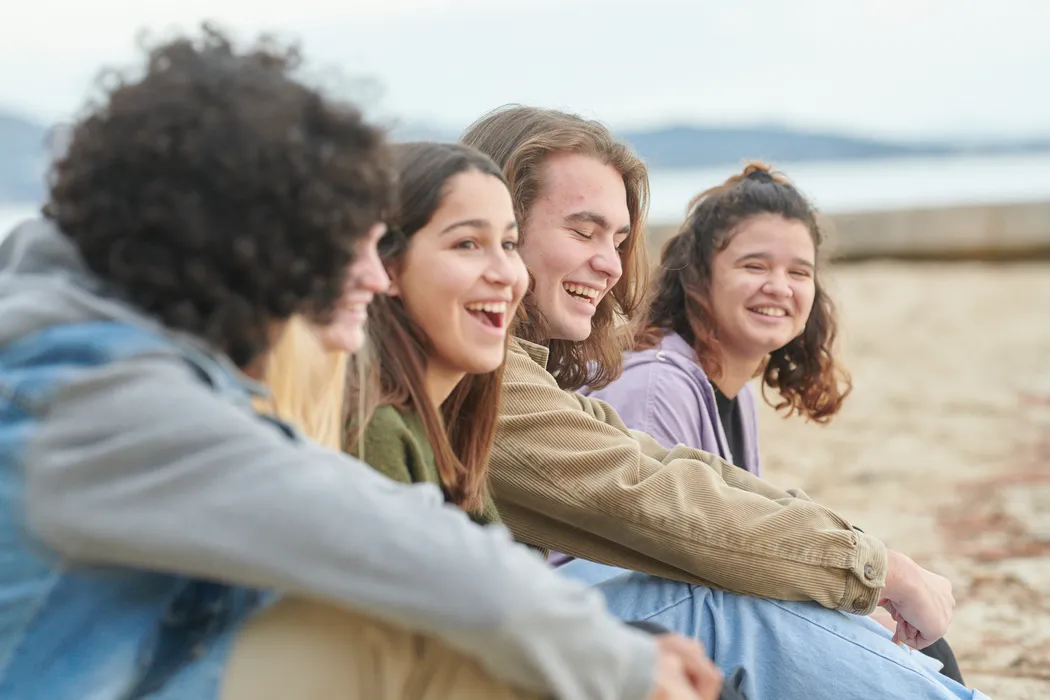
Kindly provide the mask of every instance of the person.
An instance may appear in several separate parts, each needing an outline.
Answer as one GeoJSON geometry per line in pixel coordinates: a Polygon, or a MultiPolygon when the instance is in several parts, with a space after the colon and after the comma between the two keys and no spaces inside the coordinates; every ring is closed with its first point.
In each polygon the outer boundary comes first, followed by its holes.
{"type": "MultiPolygon", "coordinates": [[[[390,230],[382,240],[380,252],[392,281],[389,291],[374,302],[368,329],[370,356],[376,371],[351,373],[348,404],[360,413],[351,417],[345,448],[385,475],[403,483],[432,483],[442,490],[447,501],[460,507],[479,525],[501,522],[488,488],[487,469],[498,413],[498,401],[509,327],[527,286],[527,272],[517,253],[518,231],[510,196],[500,169],[485,154],[458,144],[414,142],[394,146],[399,202],[386,217],[390,230]]],[[[694,644],[697,664],[707,671],[703,688],[714,688],[718,673],[694,641],[681,639],[681,644],[694,644]]]]}
{"type": "Polygon", "coordinates": [[[352,683],[335,689],[353,698],[462,697],[457,687],[416,686],[480,676],[475,688],[514,687],[519,694],[565,698],[696,698],[683,650],[616,621],[596,592],[556,575],[499,527],[478,527],[430,485],[399,485],[346,455],[313,444],[287,423],[254,411],[270,350],[296,316],[322,327],[346,315],[363,320],[361,303],[386,287],[375,249],[381,215],[393,201],[391,164],[384,136],[349,105],[336,104],[291,77],[301,64],[297,50],[265,41],[239,51],[222,33],[207,27],[199,37],[179,37],[151,48],[143,73],[107,82],[111,89],[76,122],[65,154],[54,164],[43,218],[17,227],[0,245],[0,592],[0,698],[202,698],[332,697],[333,689],[315,683],[313,653],[349,668],[352,683]],[[349,621],[330,630],[357,633],[357,643],[316,631],[298,601],[346,611],[349,621]],[[455,674],[442,676],[435,666],[464,656],[455,674]],[[339,308],[348,284],[358,297],[353,308],[339,308]]]}
{"type": "MultiPolygon", "coordinates": [[[[825,238],[815,207],[786,176],[761,163],[750,163],[740,172],[694,198],[682,228],[665,245],[651,285],[649,303],[635,331],[633,350],[625,354],[622,374],[602,389],[581,388],[581,393],[608,403],[630,428],[645,432],[669,449],[679,443],[707,451],[754,474],[760,475],[757,409],[750,381],[759,376],[763,396],[779,411],[825,424],[839,412],[853,385],[834,352],[838,323],[835,307],[824,285],[820,248],[825,238]]],[[[943,663],[942,673],[962,684],[961,670],[947,642],[942,638],[921,651],[943,663]]],[[[581,561],[571,563],[573,574],[595,582],[621,571],[581,561]]],[[[896,622],[888,613],[879,623],[894,631],[896,622]]]]}
{"type": "Polygon", "coordinates": [[[485,115],[466,130],[461,141],[484,152],[502,166],[510,186],[521,231],[520,252],[533,280],[523,305],[527,313],[509,350],[490,470],[497,508],[516,537],[524,543],[635,571],[599,584],[613,611],[624,619],[648,619],[701,640],[722,670],[742,665],[750,674],[745,689],[750,697],[869,697],[874,692],[920,698],[982,697],[931,671],[925,663],[878,632],[837,611],[867,614],[883,600],[900,616],[900,638],[915,648],[928,645],[946,632],[954,604],[950,584],[798,492],[784,492],[706,452],[679,445],[669,450],[644,433],[629,431],[609,405],[574,393],[583,386],[601,387],[619,374],[627,326],[641,305],[647,178],[645,165],[600,123],[552,110],[513,106],[485,115]],[[798,654],[801,648],[820,649],[820,654],[798,654]]]}
{"type": "Polygon", "coordinates": [[[392,280],[389,292],[375,303],[368,330],[378,387],[352,384],[350,405],[360,405],[359,393],[369,389],[380,405],[348,436],[347,448],[392,479],[408,483],[429,482],[441,488],[447,500],[461,508],[477,522],[485,524],[500,522],[487,486],[487,468],[498,412],[498,400],[508,329],[527,286],[527,272],[517,253],[518,233],[510,198],[500,169],[483,154],[461,145],[420,142],[394,145],[400,200],[387,219],[390,231],[382,241],[380,253],[392,280]]]}

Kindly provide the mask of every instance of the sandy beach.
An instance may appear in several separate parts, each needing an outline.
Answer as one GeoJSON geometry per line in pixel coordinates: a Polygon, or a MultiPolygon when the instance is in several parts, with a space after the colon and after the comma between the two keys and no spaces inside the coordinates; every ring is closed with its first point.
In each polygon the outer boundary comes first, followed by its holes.
{"type": "Polygon", "coordinates": [[[854,390],[841,413],[826,427],[780,418],[766,405],[759,410],[767,478],[783,486],[801,486],[812,496],[953,581],[958,607],[948,639],[955,649],[968,684],[999,700],[1042,700],[1050,696],[1050,263],[984,264],[875,262],[837,265],[830,270],[830,288],[841,310],[841,354],[854,379],[854,390]]]}

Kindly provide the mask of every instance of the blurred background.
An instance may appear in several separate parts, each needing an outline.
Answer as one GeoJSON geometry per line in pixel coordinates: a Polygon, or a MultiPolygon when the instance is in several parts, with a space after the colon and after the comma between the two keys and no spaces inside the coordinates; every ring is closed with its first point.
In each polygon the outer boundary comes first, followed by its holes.
{"type": "Polygon", "coordinates": [[[764,453],[770,480],[805,490],[955,582],[959,608],[950,636],[968,681],[997,699],[1050,697],[1050,59],[1050,4],[1044,0],[767,0],[689,4],[667,0],[374,0],[158,0],[136,7],[119,0],[33,0],[0,24],[0,236],[41,205],[52,130],[75,118],[101,68],[135,65],[137,34],[145,29],[160,37],[212,20],[246,40],[263,31],[301,42],[308,61],[306,76],[338,97],[355,100],[399,138],[456,139],[465,126],[490,109],[512,102],[565,109],[602,120],[636,148],[651,168],[650,244],[654,251],[680,221],[690,196],[724,180],[748,159],[766,159],[788,174],[822,209],[832,236],[830,286],[842,314],[841,350],[856,386],[842,413],[823,428],[761,412],[764,453]]]}

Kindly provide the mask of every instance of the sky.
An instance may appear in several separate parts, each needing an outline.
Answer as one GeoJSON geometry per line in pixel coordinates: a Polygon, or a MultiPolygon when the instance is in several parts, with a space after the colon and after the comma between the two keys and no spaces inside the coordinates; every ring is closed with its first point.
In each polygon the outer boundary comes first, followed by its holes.
{"type": "Polygon", "coordinates": [[[510,102],[562,108],[601,119],[619,130],[673,124],[773,124],[899,139],[967,136],[1005,138],[1050,137],[1050,0],[735,0],[731,3],[681,0],[151,0],[136,7],[128,0],[10,0],[18,3],[17,20],[0,22],[0,106],[47,122],[68,119],[90,94],[92,79],[101,67],[135,65],[137,33],[146,28],[156,34],[192,28],[209,18],[245,40],[264,30],[301,42],[311,67],[308,75],[338,96],[365,101],[377,115],[459,129],[492,108],[510,102]]]}

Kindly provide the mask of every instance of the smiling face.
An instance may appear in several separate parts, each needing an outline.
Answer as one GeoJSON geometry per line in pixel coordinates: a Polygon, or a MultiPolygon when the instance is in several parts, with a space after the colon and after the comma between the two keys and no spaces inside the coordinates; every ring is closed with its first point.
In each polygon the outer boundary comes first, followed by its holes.
{"type": "Polygon", "coordinates": [[[426,366],[428,374],[442,374],[455,380],[462,375],[492,372],[503,363],[509,322],[527,288],[527,273],[517,251],[518,232],[510,196],[505,185],[496,177],[473,170],[455,175],[447,181],[441,203],[427,224],[413,235],[405,253],[391,272],[392,282],[390,294],[400,298],[409,317],[420,326],[431,344],[426,366]]]}
{"type": "Polygon", "coordinates": [[[630,235],[630,216],[623,177],[615,168],[589,156],[573,153],[551,155],[545,166],[542,190],[530,210],[523,235],[522,257],[532,274],[535,282],[533,294],[538,308],[546,322],[550,338],[582,342],[589,337],[597,305],[620,279],[623,269],[619,250],[630,235]]]}
{"type": "Polygon", "coordinates": [[[366,236],[357,242],[353,261],[350,266],[344,284],[344,289],[329,324],[316,330],[324,348],[331,352],[357,352],[364,342],[364,329],[367,318],[368,307],[375,295],[385,293],[389,285],[389,279],[378,254],[377,244],[386,232],[386,224],[376,223],[366,236]]]}
{"type": "Polygon", "coordinates": [[[773,214],[762,214],[748,219],[741,223],[730,237],[728,246],[716,254],[712,262],[710,296],[717,336],[725,354],[731,359],[759,362],[771,352],[786,345],[803,331],[813,305],[815,290],[815,247],[813,237],[804,223],[773,214]]]}

